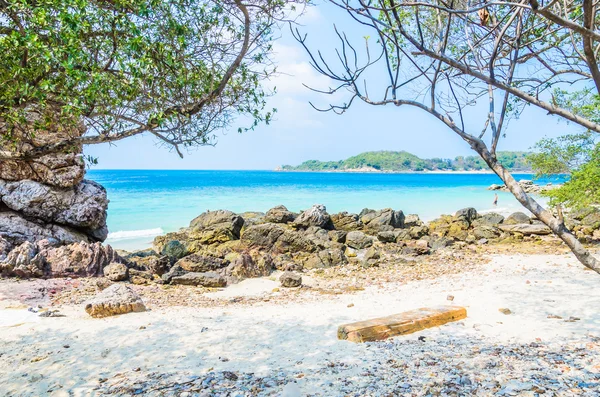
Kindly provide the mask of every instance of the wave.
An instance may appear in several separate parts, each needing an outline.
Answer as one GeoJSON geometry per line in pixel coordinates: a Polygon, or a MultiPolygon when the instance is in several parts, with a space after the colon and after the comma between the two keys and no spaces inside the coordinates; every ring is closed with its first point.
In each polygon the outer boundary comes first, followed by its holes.
{"type": "Polygon", "coordinates": [[[156,228],[152,229],[148,229],[127,231],[122,231],[112,232],[108,234],[108,239],[117,240],[131,239],[135,238],[146,237],[152,237],[160,235],[164,233],[164,230],[161,228],[156,228]]]}

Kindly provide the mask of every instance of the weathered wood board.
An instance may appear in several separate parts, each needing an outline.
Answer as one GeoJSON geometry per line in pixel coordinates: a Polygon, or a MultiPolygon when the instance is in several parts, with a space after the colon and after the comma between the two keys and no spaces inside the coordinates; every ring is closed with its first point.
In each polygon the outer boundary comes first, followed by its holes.
{"type": "Polygon", "coordinates": [[[467,310],[463,307],[445,305],[426,308],[421,308],[385,317],[352,323],[339,326],[338,331],[338,339],[361,343],[362,342],[381,340],[394,336],[410,334],[424,329],[439,326],[451,322],[460,320],[467,317],[467,310]]]}

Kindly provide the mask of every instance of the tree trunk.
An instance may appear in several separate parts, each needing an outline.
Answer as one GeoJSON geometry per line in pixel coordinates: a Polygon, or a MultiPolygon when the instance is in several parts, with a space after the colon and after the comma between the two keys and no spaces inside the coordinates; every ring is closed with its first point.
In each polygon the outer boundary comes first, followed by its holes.
{"type": "Polygon", "coordinates": [[[590,253],[572,233],[567,228],[563,223],[553,216],[551,212],[545,209],[525,192],[507,169],[502,166],[489,152],[485,146],[475,145],[474,149],[476,150],[488,165],[504,182],[510,191],[521,204],[552,230],[552,232],[562,240],[570,249],[576,257],[583,265],[600,274],[600,261],[593,257],[590,253]]]}

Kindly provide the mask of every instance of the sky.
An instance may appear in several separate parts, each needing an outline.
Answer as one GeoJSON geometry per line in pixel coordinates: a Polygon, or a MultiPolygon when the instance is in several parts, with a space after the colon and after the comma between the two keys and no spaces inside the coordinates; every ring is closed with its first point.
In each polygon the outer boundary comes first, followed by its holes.
{"type": "MultiPolygon", "coordinates": [[[[112,144],[92,145],[84,149],[85,154],[98,158],[99,164],[93,169],[191,169],[214,170],[269,170],[285,164],[296,165],[306,160],[340,160],[367,151],[386,150],[407,151],[424,158],[438,157],[453,158],[459,155],[475,155],[468,145],[438,120],[418,108],[388,106],[379,108],[356,101],[344,115],[319,112],[311,108],[309,101],[320,107],[326,107],[335,98],[309,90],[303,84],[322,89],[330,87],[331,81],[310,67],[308,54],[292,37],[287,27],[283,27],[280,38],[274,43],[274,58],[279,74],[265,84],[269,87],[277,87],[277,93],[268,100],[268,108],[277,108],[275,120],[268,125],[259,125],[255,130],[239,134],[236,127],[247,124],[241,120],[229,129],[217,133],[217,145],[197,148],[185,153],[183,160],[174,152],[158,145],[154,137],[145,135],[133,137],[112,144]]],[[[299,29],[308,35],[309,46],[331,56],[337,44],[333,26],[346,33],[355,45],[365,42],[363,37],[370,32],[364,31],[343,12],[328,4],[322,3],[317,6],[311,7],[298,19],[299,29]]],[[[553,137],[578,130],[530,105],[519,119],[511,121],[506,131],[506,137],[500,141],[498,150],[528,150],[543,137],[553,137]]],[[[481,115],[485,116],[487,105],[482,103],[466,111],[469,130],[480,131],[483,126],[481,115]]],[[[378,69],[368,76],[376,82],[382,78],[383,69],[378,69]]]]}

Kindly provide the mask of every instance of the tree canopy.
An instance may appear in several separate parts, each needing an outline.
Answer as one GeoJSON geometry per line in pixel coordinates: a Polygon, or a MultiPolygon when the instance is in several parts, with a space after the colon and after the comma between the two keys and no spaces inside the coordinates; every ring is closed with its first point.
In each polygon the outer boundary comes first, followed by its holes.
{"type": "Polygon", "coordinates": [[[250,117],[247,127],[270,120],[271,113],[265,110],[265,92],[260,83],[275,70],[269,59],[274,23],[283,16],[288,0],[224,0],[46,0],[40,1],[0,0],[0,97],[0,127],[4,158],[39,155],[55,151],[69,150],[70,145],[110,142],[145,132],[153,133],[161,142],[177,148],[211,143],[214,131],[229,125],[235,116],[242,114],[250,117]],[[38,124],[34,130],[51,130],[47,124],[78,125],[85,131],[84,136],[74,136],[33,150],[24,144],[33,138],[28,125],[33,120],[38,124]]]}

